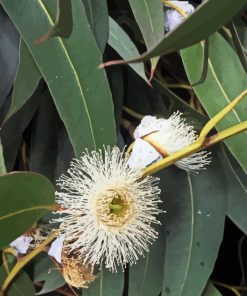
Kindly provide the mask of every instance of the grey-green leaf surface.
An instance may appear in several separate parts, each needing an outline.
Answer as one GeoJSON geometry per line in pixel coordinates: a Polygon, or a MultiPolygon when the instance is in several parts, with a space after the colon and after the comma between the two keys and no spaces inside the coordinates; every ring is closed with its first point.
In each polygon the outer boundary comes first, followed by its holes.
{"type": "Polygon", "coordinates": [[[34,265],[33,270],[34,268],[34,277],[33,279],[34,283],[40,282],[44,282],[44,284],[42,288],[36,295],[42,295],[48,293],[57,289],[65,285],[65,281],[62,275],[60,270],[58,270],[47,255],[48,254],[40,254],[39,256],[35,258],[34,265]]]}
{"type": "Polygon", "coordinates": [[[247,235],[247,221],[246,217],[247,207],[247,176],[233,157],[227,152],[225,148],[222,148],[222,162],[224,166],[224,173],[227,179],[227,197],[228,199],[227,214],[230,219],[247,235]]]}
{"type": "Polygon", "coordinates": [[[58,0],[57,3],[57,9],[56,20],[51,28],[44,34],[42,36],[35,40],[35,44],[38,44],[46,41],[50,38],[54,37],[55,36],[59,36],[63,38],[69,38],[73,28],[72,4],[71,0],[65,0],[67,1],[62,0],[58,0]]]}
{"type": "Polygon", "coordinates": [[[218,29],[223,25],[235,15],[243,8],[246,3],[246,0],[224,0],[224,10],[223,8],[221,0],[209,0],[203,2],[186,20],[173,31],[165,35],[164,38],[149,51],[141,55],[140,57],[126,61],[127,62],[134,62],[141,61],[149,59],[153,57],[159,56],[185,48],[202,40],[210,35],[218,29]]]}
{"type": "Polygon", "coordinates": [[[190,175],[173,168],[164,170],[162,180],[166,187],[166,208],[167,212],[166,219],[166,249],[165,254],[163,288],[162,295],[176,296],[181,295],[190,295],[193,291],[193,295],[201,295],[205,285],[213,269],[223,235],[224,224],[226,209],[226,193],[224,188],[225,180],[221,173],[221,169],[214,160],[212,165],[205,171],[195,176],[190,175]]]}
{"type": "Polygon", "coordinates": [[[108,38],[109,28],[109,19],[108,14],[107,1],[105,0],[97,1],[99,0],[82,0],[84,4],[85,9],[90,26],[95,38],[99,48],[102,54],[104,52],[105,46],[108,38]]]}
{"type": "MultiPolygon", "coordinates": [[[[237,96],[247,88],[247,76],[235,52],[229,44],[217,32],[209,38],[209,51],[208,70],[206,78],[203,83],[200,84],[193,87],[200,101],[207,112],[210,118],[214,116],[232,101],[237,96]]],[[[203,52],[203,48],[201,43],[181,51],[181,54],[184,66],[189,79],[192,85],[198,78],[200,74],[202,56],[203,52]]],[[[247,146],[247,133],[245,132],[225,141],[229,149],[245,171],[247,173],[247,159],[245,150],[241,148],[247,146]]],[[[216,126],[217,131],[221,131],[247,119],[246,113],[247,109],[247,101],[245,98],[241,103],[216,126]]]]}
{"type": "Polygon", "coordinates": [[[0,7],[0,61],[1,69],[5,70],[1,73],[0,80],[0,108],[4,103],[9,94],[13,85],[15,79],[16,71],[18,65],[19,55],[18,56],[19,41],[20,39],[19,34],[14,25],[2,7],[0,7]]]}
{"type": "Polygon", "coordinates": [[[13,90],[11,105],[7,115],[5,121],[20,109],[25,103],[32,95],[36,89],[41,78],[41,74],[37,67],[37,66],[30,52],[25,43],[21,40],[20,44],[19,63],[15,80],[13,90]]]}
{"type": "MultiPolygon", "coordinates": [[[[114,21],[110,16],[109,19],[109,29],[108,44],[124,59],[130,59],[134,57],[139,54],[139,53],[135,45],[129,37],[116,21],[114,21]]],[[[147,80],[143,63],[135,63],[137,64],[132,64],[130,65],[135,72],[141,77],[145,80],[147,81],[147,80]]]]}
{"type": "Polygon", "coordinates": [[[2,0],[0,1],[14,22],[31,52],[42,75],[45,79],[50,90],[59,113],[67,129],[73,147],[78,157],[86,147],[90,150],[100,147],[104,144],[111,144],[115,143],[115,128],[111,95],[105,73],[96,69],[101,60],[101,55],[89,26],[83,5],[81,0],[74,0],[72,7],[74,19],[76,20],[73,31],[69,39],[53,38],[39,45],[34,45],[34,41],[44,30],[48,30],[54,24],[56,15],[56,9],[51,1],[44,1],[20,0],[17,5],[13,2],[2,0]],[[33,12],[27,14],[27,11],[33,12]]]}
{"type": "MultiPolygon", "coordinates": [[[[150,1],[146,0],[128,0],[138,25],[142,34],[148,50],[149,50],[161,40],[164,35],[164,17],[163,6],[162,1],[158,0],[154,0],[150,1]]],[[[152,73],[156,67],[159,57],[151,59],[152,69],[152,73]]]]}
{"type": "Polygon", "coordinates": [[[47,178],[39,174],[24,172],[16,172],[0,176],[0,201],[1,205],[0,210],[0,233],[3,233],[0,239],[0,248],[5,246],[29,229],[34,223],[46,213],[54,208],[54,188],[47,178]]]}
{"type": "MultiPolygon", "coordinates": [[[[165,235],[166,215],[165,213],[161,213],[158,218],[161,223],[157,228],[158,233],[158,237],[157,239],[150,248],[148,253],[144,253],[144,258],[139,258],[136,265],[131,266],[129,270],[129,289],[128,296],[142,296],[159,295],[162,289],[163,273],[164,271],[162,262],[164,262],[165,252],[165,235]]],[[[165,182],[160,183],[161,193],[161,198],[163,202],[160,206],[161,210],[166,210],[166,186],[165,182]]]]}
{"type": "Polygon", "coordinates": [[[122,296],[123,292],[124,282],[124,273],[120,270],[116,273],[112,273],[108,271],[103,269],[98,275],[96,281],[90,285],[90,287],[86,289],[83,289],[82,295],[85,296],[107,296],[111,295],[118,296],[122,296]]]}

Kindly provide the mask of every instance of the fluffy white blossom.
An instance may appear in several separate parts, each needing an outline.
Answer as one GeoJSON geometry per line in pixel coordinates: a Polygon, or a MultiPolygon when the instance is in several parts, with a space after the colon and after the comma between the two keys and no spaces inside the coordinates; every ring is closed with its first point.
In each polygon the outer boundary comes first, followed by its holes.
{"type": "MultiPolygon", "coordinates": [[[[142,120],[140,124],[136,129],[134,133],[135,139],[139,139],[151,134],[154,141],[165,150],[167,155],[174,153],[188,146],[196,141],[197,137],[196,133],[192,126],[188,125],[182,117],[182,113],[176,112],[171,115],[168,119],[159,118],[159,119],[153,116],[145,116],[142,120]]],[[[195,153],[187,157],[180,160],[175,163],[178,167],[186,171],[190,171],[195,172],[204,168],[210,161],[209,153],[205,151],[195,153]]]]}
{"type": "Polygon", "coordinates": [[[104,265],[112,271],[116,271],[118,266],[124,267],[127,263],[131,264],[136,263],[139,257],[149,250],[149,246],[157,237],[157,233],[154,228],[154,225],[159,223],[156,216],[162,211],[158,209],[160,189],[157,187],[158,178],[150,176],[142,178],[142,168],[130,168],[128,161],[116,146],[112,149],[109,148],[90,153],[86,152],[80,159],[73,160],[67,174],[61,176],[57,183],[60,189],[56,194],[56,201],[61,207],[60,213],[61,217],[55,220],[55,222],[60,222],[60,230],[68,243],[67,245],[68,251],[74,254],[77,259],[83,260],[85,266],[89,266],[93,269],[95,265],[99,266],[104,265]]]}
{"type": "MultiPolygon", "coordinates": [[[[180,13],[169,6],[165,4],[165,29],[168,33],[169,32],[173,30],[180,24],[184,21],[184,18],[180,13]]],[[[170,1],[180,8],[187,14],[191,14],[195,9],[188,1],[170,1]]]]}

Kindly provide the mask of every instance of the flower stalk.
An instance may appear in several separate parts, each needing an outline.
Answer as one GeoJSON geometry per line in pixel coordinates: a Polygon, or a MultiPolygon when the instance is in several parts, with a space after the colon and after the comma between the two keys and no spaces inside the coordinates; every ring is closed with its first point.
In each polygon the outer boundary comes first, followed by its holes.
{"type": "MultiPolygon", "coordinates": [[[[208,133],[231,111],[236,107],[247,94],[247,90],[245,90],[228,105],[208,122],[204,127],[201,132],[198,138],[194,143],[187,147],[179,151],[167,156],[161,160],[147,167],[144,171],[144,176],[150,175],[155,173],[173,164],[179,160],[183,158],[213,145],[228,138],[241,132],[247,130],[247,120],[239,124],[225,130],[211,137],[207,137],[208,133]]],[[[152,140],[151,134],[144,137],[144,139],[152,145],[156,149],[162,153],[163,147],[159,147],[156,142],[152,140]]]]}

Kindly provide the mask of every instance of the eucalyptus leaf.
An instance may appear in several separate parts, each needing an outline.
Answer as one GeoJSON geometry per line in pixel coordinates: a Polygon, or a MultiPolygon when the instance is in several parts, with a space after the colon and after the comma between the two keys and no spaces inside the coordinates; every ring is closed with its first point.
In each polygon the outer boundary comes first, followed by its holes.
{"type": "MultiPolygon", "coordinates": [[[[162,263],[165,259],[165,239],[166,233],[165,229],[166,221],[166,212],[160,214],[158,219],[162,223],[157,228],[158,233],[158,237],[157,239],[150,248],[148,253],[144,254],[144,258],[139,258],[136,265],[131,266],[129,269],[129,289],[128,296],[142,296],[159,295],[162,289],[162,284],[164,273],[164,268],[162,263]]],[[[166,186],[165,182],[161,182],[160,186],[161,192],[161,198],[163,202],[160,208],[165,211],[166,209],[166,186]]]]}
{"type": "Polygon", "coordinates": [[[4,7],[14,22],[31,52],[42,74],[48,85],[59,113],[66,126],[72,145],[78,157],[86,147],[90,150],[100,147],[104,144],[111,144],[115,143],[115,132],[112,101],[111,95],[104,71],[98,71],[97,67],[101,61],[101,57],[95,41],[88,24],[83,4],[80,0],[74,0],[72,7],[73,16],[76,21],[73,31],[69,39],[53,38],[46,42],[36,46],[33,42],[44,30],[48,30],[55,23],[56,11],[51,1],[44,1],[20,0],[16,6],[14,2],[0,0],[4,7]],[[26,11],[33,11],[34,13],[26,15],[26,11]],[[43,23],[42,27],[38,24],[43,23]]]}
{"type": "Polygon", "coordinates": [[[29,229],[41,217],[50,210],[54,209],[54,190],[52,185],[47,178],[39,174],[24,172],[15,172],[9,174],[0,176],[0,185],[1,189],[0,194],[0,201],[3,206],[0,207],[0,233],[5,234],[0,237],[0,248],[2,248],[29,229]]]}
{"type": "Polygon", "coordinates": [[[91,29],[93,33],[101,53],[103,53],[105,48],[108,37],[109,29],[109,21],[108,14],[107,1],[105,0],[98,1],[96,0],[82,0],[84,5],[88,20],[90,24],[91,29]]]}
{"type": "Polygon", "coordinates": [[[124,274],[120,269],[118,273],[112,273],[108,271],[103,269],[99,273],[95,282],[91,284],[89,288],[83,289],[82,294],[84,296],[107,296],[111,295],[118,296],[122,296],[123,294],[124,280],[124,274]]]}
{"type": "MultiPolygon", "coordinates": [[[[133,57],[139,54],[137,49],[135,45],[131,40],[129,37],[116,21],[110,17],[109,18],[109,31],[108,44],[124,59],[128,59],[133,57]]],[[[147,81],[147,79],[143,63],[135,63],[137,64],[132,64],[130,65],[135,72],[146,81],[147,81]]]]}
{"type": "Polygon", "coordinates": [[[48,254],[40,254],[39,256],[35,258],[34,267],[34,280],[33,278],[34,283],[40,282],[44,282],[44,284],[42,288],[39,292],[36,293],[36,295],[42,295],[48,293],[57,289],[65,285],[65,281],[62,275],[60,270],[58,270],[51,260],[47,255],[48,254]]]}
{"type": "Polygon", "coordinates": [[[13,90],[11,105],[5,120],[9,118],[20,109],[31,96],[32,96],[36,89],[41,78],[41,74],[37,67],[37,66],[30,52],[25,43],[21,39],[20,46],[20,54],[19,52],[20,59],[15,80],[13,90]]]}
{"type": "MultiPolygon", "coordinates": [[[[243,91],[246,89],[247,81],[247,76],[235,52],[229,44],[217,32],[209,38],[209,66],[206,78],[204,82],[193,87],[200,101],[207,112],[210,118],[214,116],[226,106],[243,91]]],[[[198,78],[200,71],[203,49],[202,44],[198,44],[183,50],[182,49],[181,54],[187,75],[192,85],[198,78]]],[[[247,159],[245,151],[241,148],[247,146],[247,133],[245,132],[225,141],[226,145],[245,171],[247,173],[247,159]]],[[[241,103],[216,126],[217,131],[221,131],[234,125],[246,120],[247,100],[244,99],[241,103]]]]}
{"type": "MultiPolygon", "coordinates": [[[[122,61],[119,63],[130,63],[143,61],[154,57],[164,55],[185,48],[194,44],[204,39],[210,35],[217,30],[228,21],[242,9],[246,3],[246,0],[224,0],[224,9],[222,9],[222,1],[218,0],[208,0],[203,2],[187,19],[174,30],[165,35],[162,40],[161,40],[147,52],[143,54],[139,57],[128,60],[124,62],[122,61]]],[[[114,62],[115,65],[118,62],[114,62]]],[[[109,65],[111,64],[109,61],[109,65]]]]}
{"type": "Polygon", "coordinates": [[[1,6],[0,9],[0,67],[3,71],[0,76],[0,107],[3,105],[10,92],[14,82],[15,77],[19,59],[18,49],[19,47],[19,41],[20,39],[19,34],[14,25],[8,16],[5,12],[1,6]]]}
{"type": "Polygon", "coordinates": [[[164,263],[164,274],[162,295],[191,295],[201,295],[201,294],[212,271],[216,260],[223,235],[227,202],[226,198],[225,179],[221,172],[221,167],[214,157],[212,165],[195,177],[172,168],[164,170],[162,180],[166,186],[166,208],[167,212],[166,219],[166,255],[164,263]]]}
{"type": "Polygon", "coordinates": [[[224,166],[224,172],[226,176],[227,180],[227,195],[228,199],[227,214],[230,219],[247,235],[247,221],[246,217],[247,205],[247,176],[239,165],[233,157],[229,153],[226,148],[222,148],[222,162],[224,166]]]}
{"type": "MultiPolygon", "coordinates": [[[[146,1],[148,0],[129,0],[129,3],[132,9],[132,11],[138,24],[141,31],[148,50],[149,50],[161,40],[164,35],[164,17],[163,6],[162,1],[158,0],[146,1]]],[[[152,58],[151,61],[151,79],[158,62],[159,58],[152,58]]]]}

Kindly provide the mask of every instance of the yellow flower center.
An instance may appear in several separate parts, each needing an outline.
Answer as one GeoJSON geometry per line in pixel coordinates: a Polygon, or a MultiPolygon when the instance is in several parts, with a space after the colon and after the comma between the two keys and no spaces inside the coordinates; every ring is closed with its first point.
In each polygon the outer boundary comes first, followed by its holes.
{"type": "Polygon", "coordinates": [[[96,206],[97,210],[97,216],[100,222],[110,227],[116,228],[120,228],[126,224],[133,216],[135,212],[134,205],[132,199],[125,190],[117,191],[113,189],[108,189],[105,193],[98,196],[96,206]]]}

